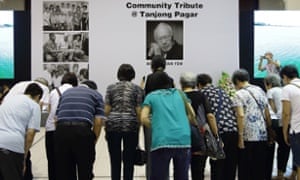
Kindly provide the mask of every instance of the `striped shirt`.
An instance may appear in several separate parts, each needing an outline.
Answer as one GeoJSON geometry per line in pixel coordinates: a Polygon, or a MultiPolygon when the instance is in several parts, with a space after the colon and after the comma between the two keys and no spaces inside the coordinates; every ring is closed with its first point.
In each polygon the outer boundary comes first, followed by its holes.
{"type": "Polygon", "coordinates": [[[94,117],[97,117],[104,118],[104,104],[102,95],[96,91],[87,87],[82,86],[78,86],[67,90],[64,92],[60,99],[59,104],[57,108],[56,114],[58,122],[61,121],[86,121],[93,125],[94,117]]]}

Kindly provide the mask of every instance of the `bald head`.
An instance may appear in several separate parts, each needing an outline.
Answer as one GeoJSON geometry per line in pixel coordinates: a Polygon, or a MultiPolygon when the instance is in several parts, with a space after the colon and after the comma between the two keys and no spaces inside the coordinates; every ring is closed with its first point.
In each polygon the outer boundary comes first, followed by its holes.
{"type": "Polygon", "coordinates": [[[160,47],[162,51],[166,52],[170,50],[172,48],[173,44],[173,32],[172,28],[169,24],[165,23],[160,23],[155,27],[154,32],[154,39],[160,47]]]}

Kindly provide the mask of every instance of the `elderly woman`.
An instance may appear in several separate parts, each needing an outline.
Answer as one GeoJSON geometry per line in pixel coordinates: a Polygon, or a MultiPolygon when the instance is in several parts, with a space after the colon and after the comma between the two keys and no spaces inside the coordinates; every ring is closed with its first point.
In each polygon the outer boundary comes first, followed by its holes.
{"type": "Polygon", "coordinates": [[[177,89],[173,88],[167,73],[161,71],[157,71],[152,75],[154,86],[155,84],[156,89],[147,95],[143,103],[143,106],[141,114],[141,119],[143,124],[149,127],[151,126],[152,135],[151,148],[151,162],[152,162],[150,178],[152,180],[165,180],[168,176],[170,160],[173,159],[174,173],[174,179],[188,180],[188,173],[190,158],[190,154],[191,140],[189,122],[187,117],[183,99],[180,93],[177,89]],[[152,115],[151,120],[149,119],[150,114],[152,115]]]}
{"type": "Polygon", "coordinates": [[[234,72],[232,76],[232,81],[235,86],[236,90],[236,95],[233,101],[233,107],[235,107],[237,117],[238,137],[238,144],[240,155],[238,165],[238,173],[239,179],[256,180],[262,180],[265,178],[267,147],[268,136],[271,128],[271,121],[268,107],[268,103],[267,98],[265,93],[259,86],[253,85],[249,83],[249,73],[243,69],[239,69],[234,72]]]}
{"type": "Polygon", "coordinates": [[[129,64],[122,64],[118,70],[117,76],[119,81],[107,87],[105,102],[105,113],[107,117],[107,120],[105,124],[106,138],[110,157],[111,167],[111,176],[112,180],[119,180],[121,177],[121,162],[123,157],[124,168],[123,171],[124,179],[129,180],[133,180],[134,166],[135,152],[138,142],[138,131],[140,123],[139,120],[139,116],[144,94],[142,89],[137,85],[130,81],[135,77],[135,71],[133,67],[129,64]],[[122,151],[122,144],[123,146],[123,154],[122,151]]]}
{"type": "MultiPolygon", "coordinates": [[[[198,111],[199,106],[202,106],[204,109],[208,125],[216,137],[217,135],[218,137],[218,131],[215,117],[213,113],[209,102],[207,98],[199,90],[195,89],[196,87],[197,80],[196,75],[190,72],[185,72],[181,74],[180,79],[180,83],[182,90],[186,93],[187,97],[191,100],[191,104],[195,112],[197,113],[198,111]]],[[[191,170],[192,180],[203,180],[204,178],[204,173],[207,156],[202,153],[204,152],[201,152],[201,148],[193,147],[193,143],[192,145],[191,166],[191,170]]]]}

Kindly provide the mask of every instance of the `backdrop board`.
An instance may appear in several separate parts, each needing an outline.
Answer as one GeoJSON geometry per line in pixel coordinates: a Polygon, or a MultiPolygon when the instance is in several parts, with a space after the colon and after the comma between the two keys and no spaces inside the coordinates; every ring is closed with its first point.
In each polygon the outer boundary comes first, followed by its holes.
{"type": "MultiPolygon", "coordinates": [[[[35,0],[32,4],[32,77],[42,76],[44,64],[79,64],[89,70],[89,78],[96,81],[99,87],[99,91],[104,94],[107,86],[112,83],[117,81],[117,69],[123,63],[129,63],[136,69],[136,76],[134,82],[139,84],[144,76],[151,72],[149,67],[151,56],[156,53],[161,53],[167,58],[166,70],[174,79],[178,88],[180,72],[189,71],[196,73],[210,73],[216,82],[220,77],[222,70],[230,74],[239,67],[238,52],[238,0],[196,0],[182,1],[166,0],[162,1],[144,0],[134,0],[114,1],[110,0],[68,1],[49,1],[35,0]],[[53,59],[45,57],[45,46],[50,38],[50,33],[56,35],[56,43],[63,41],[64,37],[74,40],[77,36],[81,45],[79,49],[80,59],[61,55],[53,59]],[[66,18],[70,16],[76,17],[76,10],[64,10],[68,7],[72,8],[73,4],[83,12],[88,19],[88,25],[83,25],[83,19],[79,26],[75,27],[75,22],[66,23],[62,25],[49,25],[45,23],[49,15],[47,8],[52,7],[63,9],[66,18]]],[[[67,51],[59,49],[57,44],[58,52],[78,52],[71,48],[67,51]]]]}

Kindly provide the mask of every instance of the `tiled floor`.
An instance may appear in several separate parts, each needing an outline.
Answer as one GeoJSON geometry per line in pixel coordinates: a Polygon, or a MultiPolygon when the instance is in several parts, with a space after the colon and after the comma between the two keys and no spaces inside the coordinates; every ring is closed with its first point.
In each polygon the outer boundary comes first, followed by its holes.
{"type": "MultiPolygon", "coordinates": [[[[35,180],[44,180],[48,179],[47,174],[47,162],[45,150],[45,129],[41,127],[41,132],[37,133],[31,150],[32,158],[31,156],[32,163],[32,167],[35,180]]],[[[106,180],[110,179],[110,168],[109,159],[106,141],[105,142],[104,136],[105,132],[102,130],[100,138],[96,146],[96,161],[94,167],[95,180],[106,180]]],[[[135,166],[135,170],[134,177],[135,180],[145,180],[145,166],[135,166]]],[[[209,163],[207,163],[205,174],[206,179],[209,179],[210,175],[209,168],[209,163]]],[[[291,164],[290,160],[288,164],[289,168],[287,174],[291,173],[290,167],[291,169],[291,164]]],[[[170,175],[172,175],[172,170],[170,167],[170,175]]],[[[276,166],[276,161],[274,161],[274,167],[276,166]]],[[[143,145],[143,141],[139,144],[143,145]]],[[[274,173],[277,170],[274,168],[274,173]]],[[[142,131],[140,136],[142,137],[142,131]]],[[[142,140],[144,138],[139,138],[142,140]]]]}

